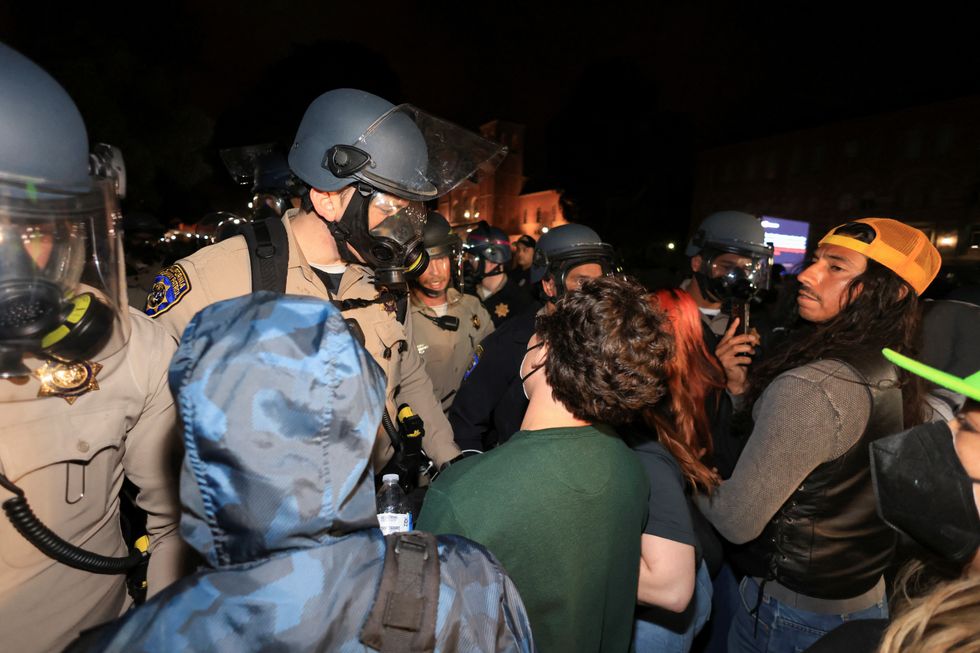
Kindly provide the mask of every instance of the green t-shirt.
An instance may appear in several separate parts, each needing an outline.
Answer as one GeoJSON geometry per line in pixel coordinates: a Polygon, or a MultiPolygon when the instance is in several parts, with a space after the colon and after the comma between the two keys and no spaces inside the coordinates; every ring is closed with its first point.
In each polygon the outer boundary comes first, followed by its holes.
{"type": "Polygon", "coordinates": [[[485,454],[464,460],[446,471],[429,489],[418,524],[419,530],[462,535],[486,546],[507,570],[521,594],[529,616],[536,645],[541,651],[627,651],[630,644],[640,559],[640,540],[647,514],[648,479],[634,453],[606,426],[519,431],[504,445],[485,454]]]}

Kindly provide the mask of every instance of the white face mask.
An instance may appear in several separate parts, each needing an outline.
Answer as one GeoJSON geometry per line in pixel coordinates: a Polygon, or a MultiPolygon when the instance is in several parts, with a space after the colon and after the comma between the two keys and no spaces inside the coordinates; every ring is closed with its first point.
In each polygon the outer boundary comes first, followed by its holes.
{"type": "MultiPolygon", "coordinates": [[[[529,398],[526,387],[525,382],[530,376],[544,367],[543,363],[535,367],[529,372],[521,376],[522,391],[523,391],[525,398],[529,400],[529,398]]],[[[519,369],[519,373],[523,373],[525,361],[530,352],[543,346],[544,342],[540,342],[537,344],[532,346],[527,349],[523,358],[519,369]]]]}

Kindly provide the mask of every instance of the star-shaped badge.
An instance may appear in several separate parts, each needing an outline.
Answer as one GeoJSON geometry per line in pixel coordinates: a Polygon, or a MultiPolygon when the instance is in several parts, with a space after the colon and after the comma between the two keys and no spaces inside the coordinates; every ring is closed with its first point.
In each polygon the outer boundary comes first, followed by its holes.
{"type": "Polygon", "coordinates": [[[96,377],[101,370],[103,365],[94,362],[83,361],[71,363],[57,363],[51,362],[45,363],[33,373],[42,382],[37,397],[59,396],[65,399],[69,404],[73,404],[80,396],[90,391],[96,391],[100,389],[96,377]]]}
{"type": "Polygon", "coordinates": [[[509,306],[505,303],[500,303],[495,307],[494,311],[496,316],[502,318],[506,317],[509,313],[509,306]]]}

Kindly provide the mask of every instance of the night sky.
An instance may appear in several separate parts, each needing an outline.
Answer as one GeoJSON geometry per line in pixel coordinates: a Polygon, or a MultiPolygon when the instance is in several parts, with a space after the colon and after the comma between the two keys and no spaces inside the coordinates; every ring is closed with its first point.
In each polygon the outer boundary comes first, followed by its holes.
{"type": "Polygon", "coordinates": [[[410,3],[289,2],[161,2],[148,13],[88,3],[57,9],[41,3],[0,3],[0,38],[46,68],[67,88],[82,110],[92,139],[122,146],[133,187],[125,209],[150,213],[165,221],[192,220],[241,200],[241,190],[233,186],[218,157],[218,148],[277,140],[288,147],[307,103],[324,91],[341,86],[361,87],[395,102],[409,102],[472,129],[495,117],[527,125],[525,168],[529,190],[562,187],[578,209],[578,219],[599,225],[615,241],[638,229],[686,232],[697,153],[703,148],[844,119],[980,93],[980,50],[971,18],[930,7],[929,13],[896,13],[897,4],[834,9],[828,2],[733,3],[678,2],[633,4],[593,3],[591,11],[572,9],[570,4],[431,2],[409,10],[410,3]]]}

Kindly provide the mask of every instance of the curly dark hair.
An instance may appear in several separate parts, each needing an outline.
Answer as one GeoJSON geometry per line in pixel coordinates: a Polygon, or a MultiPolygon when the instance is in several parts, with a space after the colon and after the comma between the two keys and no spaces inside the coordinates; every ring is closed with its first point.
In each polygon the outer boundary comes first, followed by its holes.
{"type": "MultiPolygon", "coordinates": [[[[866,270],[852,280],[848,289],[847,303],[837,316],[826,322],[819,324],[763,362],[750,376],[751,386],[747,395],[747,406],[751,406],[759,397],[764,389],[782,372],[822,359],[847,358],[847,354],[856,350],[879,351],[886,347],[915,358],[921,319],[921,312],[917,295],[909,285],[890,270],[868,258],[866,270]]],[[[924,420],[924,388],[919,376],[899,370],[899,378],[902,390],[904,422],[907,428],[924,420]]]]}
{"type": "Polygon", "coordinates": [[[549,350],[544,364],[546,377],[556,399],[580,420],[619,424],[631,421],[640,410],[659,401],[664,394],[668,361],[673,355],[673,341],[665,314],[650,304],[645,288],[631,278],[607,276],[587,282],[576,292],[566,294],[557,302],[553,313],[536,317],[536,333],[549,350]]]}

